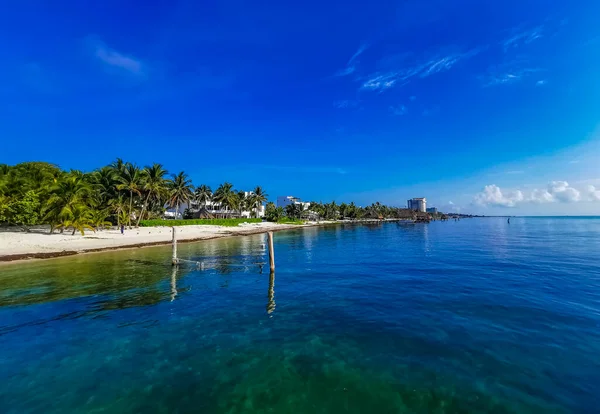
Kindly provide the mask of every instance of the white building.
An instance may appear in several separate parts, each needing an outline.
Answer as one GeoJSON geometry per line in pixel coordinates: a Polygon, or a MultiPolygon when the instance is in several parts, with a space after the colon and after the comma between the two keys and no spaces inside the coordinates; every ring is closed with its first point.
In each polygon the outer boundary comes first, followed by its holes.
{"type": "MultiPolygon", "coordinates": [[[[238,212],[222,206],[218,203],[210,201],[205,204],[194,201],[190,201],[189,205],[186,203],[181,204],[177,213],[175,207],[167,208],[164,214],[164,217],[170,219],[182,219],[184,211],[189,208],[194,213],[199,212],[201,208],[206,208],[207,212],[216,217],[225,216],[237,215],[240,213],[238,212]]],[[[256,217],[263,218],[265,213],[265,207],[262,203],[258,208],[258,215],[256,215],[256,207],[252,208],[251,211],[242,210],[241,217],[245,218],[256,217]]],[[[246,197],[253,195],[253,192],[245,192],[246,197]]]]}
{"type": "Polygon", "coordinates": [[[310,204],[309,202],[302,202],[301,198],[290,196],[279,196],[277,199],[277,207],[281,207],[284,208],[291,204],[301,205],[303,210],[307,210],[309,208],[310,204]]]}
{"type": "Polygon", "coordinates": [[[417,211],[422,212],[426,212],[427,209],[426,204],[427,203],[426,198],[414,198],[408,200],[407,205],[408,209],[417,211]]]}

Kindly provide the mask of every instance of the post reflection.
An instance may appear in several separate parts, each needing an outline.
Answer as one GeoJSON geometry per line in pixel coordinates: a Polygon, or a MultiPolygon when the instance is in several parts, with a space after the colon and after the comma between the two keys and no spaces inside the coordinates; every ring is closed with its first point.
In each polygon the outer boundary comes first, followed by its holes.
{"type": "Polygon", "coordinates": [[[177,289],[177,272],[178,266],[173,266],[171,277],[171,284],[170,282],[171,288],[171,302],[175,300],[175,296],[176,297],[178,292],[177,289]]]}
{"type": "Polygon", "coordinates": [[[274,312],[276,305],[274,298],[274,290],[275,272],[271,270],[269,279],[268,298],[268,302],[266,308],[268,314],[270,315],[274,312]]]}

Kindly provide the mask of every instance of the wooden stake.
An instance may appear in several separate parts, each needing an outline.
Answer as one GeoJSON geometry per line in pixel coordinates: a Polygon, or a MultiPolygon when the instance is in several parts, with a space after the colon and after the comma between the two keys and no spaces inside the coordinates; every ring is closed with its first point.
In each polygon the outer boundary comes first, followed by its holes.
{"type": "Polygon", "coordinates": [[[270,270],[272,273],[275,269],[274,247],[273,242],[273,232],[268,232],[268,238],[269,252],[270,266],[270,270]]]}
{"type": "Polygon", "coordinates": [[[172,229],[172,265],[174,266],[179,264],[179,262],[177,256],[177,242],[176,231],[176,227],[173,226],[172,229]]]}

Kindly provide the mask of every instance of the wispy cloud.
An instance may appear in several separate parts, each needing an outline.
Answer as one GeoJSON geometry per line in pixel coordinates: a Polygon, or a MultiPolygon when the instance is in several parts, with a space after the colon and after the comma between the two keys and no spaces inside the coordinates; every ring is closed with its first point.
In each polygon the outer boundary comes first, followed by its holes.
{"type": "Polygon", "coordinates": [[[360,102],[356,100],[338,100],[333,103],[333,106],[338,109],[341,109],[356,108],[360,102]]]}
{"type": "Polygon", "coordinates": [[[335,76],[346,76],[351,74],[356,71],[358,62],[356,60],[364,51],[368,49],[369,45],[363,43],[359,48],[351,57],[348,61],[345,68],[340,70],[336,72],[335,76]]]}
{"type": "Polygon", "coordinates": [[[393,115],[402,116],[407,114],[408,113],[408,109],[407,107],[403,105],[398,105],[400,106],[392,106],[391,105],[390,110],[393,115]]]}
{"type": "Polygon", "coordinates": [[[506,174],[511,175],[525,174],[523,170],[513,170],[511,171],[507,171],[506,174]]]}
{"type": "Polygon", "coordinates": [[[359,48],[352,56],[349,60],[348,63],[348,65],[352,64],[362,53],[368,49],[369,45],[365,43],[363,43],[359,48]]]}
{"type": "Polygon", "coordinates": [[[514,84],[533,74],[542,71],[538,68],[523,67],[518,63],[510,63],[490,68],[487,74],[481,78],[485,87],[493,86],[514,84]]]}
{"type": "Polygon", "coordinates": [[[91,47],[94,57],[104,65],[109,68],[111,68],[132,74],[138,76],[142,76],[145,74],[144,65],[141,60],[130,55],[127,55],[109,47],[105,43],[98,39],[90,36],[87,40],[88,45],[91,47]]]}
{"type": "Polygon", "coordinates": [[[466,52],[443,55],[439,55],[435,57],[403,68],[380,72],[377,72],[363,79],[360,89],[375,91],[383,91],[390,88],[403,85],[415,78],[426,78],[433,75],[447,71],[454,67],[459,62],[474,56],[481,52],[485,48],[476,48],[466,52]]]}
{"type": "Polygon", "coordinates": [[[510,34],[508,38],[504,39],[501,43],[505,51],[514,48],[527,44],[531,43],[537,39],[541,38],[543,35],[544,26],[540,26],[526,30],[518,29],[513,29],[510,34]]]}
{"type": "Polygon", "coordinates": [[[543,86],[547,84],[547,81],[545,80],[540,80],[536,82],[536,86],[543,86]]]}
{"type": "Polygon", "coordinates": [[[433,74],[441,72],[446,71],[452,68],[462,57],[461,55],[450,55],[439,59],[433,60],[427,63],[424,69],[419,75],[422,79],[433,74]]]}
{"type": "Polygon", "coordinates": [[[397,73],[391,72],[390,73],[376,74],[372,77],[364,81],[360,89],[366,90],[377,91],[383,91],[392,87],[396,84],[397,80],[397,73]]]}

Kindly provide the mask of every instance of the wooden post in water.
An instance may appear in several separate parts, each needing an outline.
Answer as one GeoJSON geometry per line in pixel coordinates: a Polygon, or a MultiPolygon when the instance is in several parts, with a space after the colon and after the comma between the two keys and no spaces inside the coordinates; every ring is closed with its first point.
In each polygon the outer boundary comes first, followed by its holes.
{"type": "Polygon", "coordinates": [[[275,269],[274,247],[273,242],[273,232],[270,231],[266,234],[268,234],[268,242],[269,252],[270,266],[270,270],[272,273],[275,269]]]}
{"type": "Polygon", "coordinates": [[[172,265],[175,266],[179,264],[179,262],[177,256],[177,245],[176,228],[174,225],[172,228],[172,265]]]}

